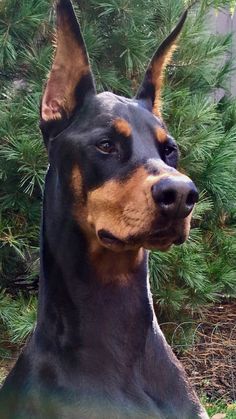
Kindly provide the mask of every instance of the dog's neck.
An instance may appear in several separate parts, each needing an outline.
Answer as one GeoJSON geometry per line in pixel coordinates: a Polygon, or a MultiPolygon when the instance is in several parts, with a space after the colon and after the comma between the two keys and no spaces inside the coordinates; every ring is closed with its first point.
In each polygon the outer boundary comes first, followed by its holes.
{"type": "Polygon", "coordinates": [[[134,357],[135,350],[144,351],[146,336],[153,320],[153,310],[147,275],[147,252],[142,249],[116,253],[100,246],[92,250],[80,227],[72,222],[66,214],[57,213],[53,207],[52,202],[56,202],[52,195],[45,197],[43,223],[42,227],[41,268],[38,322],[37,332],[46,336],[43,341],[47,341],[51,348],[72,349],[78,350],[83,346],[93,351],[103,351],[103,358],[106,357],[106,351],[114,350],[124,361],[124,356],[134,357]],[[50,334],[45,330],[50,330],[50,334]]]}
{"type": "MultiPolygon", "coordinates": [[[[82,249],[77,248],[76,263],[73,255],[76,242],[75,232],[68,233],[65,248],[59,238],[57,252],[59,257],[56,261],[53,255],[55,250],[50,253],[48,238],[43,236],[43,249],[42,272],[40,291],[38,329],[46,333],[46,340],[53,351],[54,346],[62,350],[79,353],[80,349],[85,348],[92,361],[100,359],[104,368],[104,363],[114,364],[112,353],[116,355],[116,362],[121,364],[135,361],[136,356],[140,357],[144,354],[147,335],[152,325],[153,317],[152,303],[147,276],[147,255],[142,251],[126,254],[111,254],[105,250],[98,253],[97,258],[108,266],[112,266],[112,274],[110,278],[106,275],[102,277],[101,272],[97,272],[96,266],[91,265],[86,253],[86,248],[82,249]],[[128,257],[133,261],[133,267],[130,262],[129,269],[124,272],[119,267],[126,264],[128,257]],[[118,273],[115,272],[116,260],[118,265],[118,273]],[[135,265],[138,258],[138,267],[135,265]]],[[[77,240],[83,239],[78,229],[76,233],[78,235],[77,240]]]]}

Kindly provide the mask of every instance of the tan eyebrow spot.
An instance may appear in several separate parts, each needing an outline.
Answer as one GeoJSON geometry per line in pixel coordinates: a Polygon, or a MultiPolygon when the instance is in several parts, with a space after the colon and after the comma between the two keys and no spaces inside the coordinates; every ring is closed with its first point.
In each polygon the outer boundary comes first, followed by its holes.
{"type": "Polygon", "coordinates": [[[157,127],[156,130],[156,138],[158,142],[162,143],[166,142],[168,137],[167,138],[167,133],[163,128],[159,127],[157,127]]]}
{"type": "Polygon", "coordinates": [[[117,132],[126,137],[129,137],[131,135],[132,131],[132,129],[129,123],[125,120],[121,118],[118,118],[114,120],[113,125],[117,132]]]}

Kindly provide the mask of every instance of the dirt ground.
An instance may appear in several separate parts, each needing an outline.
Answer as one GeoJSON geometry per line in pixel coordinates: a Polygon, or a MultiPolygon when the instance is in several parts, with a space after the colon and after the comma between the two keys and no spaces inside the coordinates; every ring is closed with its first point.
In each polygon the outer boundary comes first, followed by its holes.
{"type": "Polygon", "coordinates": [[[199,394],[205,394],[209,400],[223,400],[230,403],[236,401],[236,302],[215,305],[203,313],[204,320],[195,328],[192,344],[188,349],[184,351],[177,347],[177,354],[184,366],[192,383],[199,394]]]}

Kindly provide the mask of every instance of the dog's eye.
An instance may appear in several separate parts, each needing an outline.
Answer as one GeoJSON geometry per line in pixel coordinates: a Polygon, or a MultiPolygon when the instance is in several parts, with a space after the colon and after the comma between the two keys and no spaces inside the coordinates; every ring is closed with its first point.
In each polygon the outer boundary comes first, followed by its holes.
{"type": "Polygon", "coordinates": [[[117,150],[115,146],[111,141],[107,140],[101,140],[96,146],[98,150],[104,153],[109,154],[117,152],[117,150]]]}
{"type": "Polygon", "coordinates": [[[166,157],[169,157],[172,153],[177,151],[177,148],[173,145],[166,145],[164,149],[164,153],[166,157]]]}
{"type": "Polygon", "coordinates": [[[178,159],[178,148],[174,141],[169,141],[168,143],[164,144],[163,143],[163,147],[160,151],[162,159],[166,162],[165,163],[172,167],[176,168],[177,167],[178,159]]]}

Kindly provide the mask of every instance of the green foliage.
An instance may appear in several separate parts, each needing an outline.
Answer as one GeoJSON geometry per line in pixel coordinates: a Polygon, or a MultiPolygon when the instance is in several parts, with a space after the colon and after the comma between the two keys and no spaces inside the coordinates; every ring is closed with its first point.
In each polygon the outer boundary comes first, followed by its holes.
{"type": "Polygon", "coordinates": [[[48,70],[51,54],[51,49],[48,45],[48,39],[50,35],[48,19],[48,4],[47,0],[19,2],[12,1],[2,1],[0,7],[0,67],[4,69],[0,74],[1,91],[0,96],[0,191],[0,245],[1,249],[0,258],[0,285],[5,286],[22,274],[31,275],[31,266],[36,257],[39,239],[40,205],[45,171],[47,163],[46,155],[38,127],[38,116],[39,100],[42,89],[42,81],[46,76],[48,70]]]}
{"type": "Polygon", "coordinates": [[[32,331],[36,321],[36,310],[37,302],[36,297],[25,298],[21,295],[18,295],[17,299],[13,299],[2,292],[0,295],[0,321],[1,325],[0,344],[1,346],[1,339],[7,339],[13,344],[21,345],[32,331]]]}
{"type": "MultiPolygon", "coordinates": [[[[232,69],[232,61],[224,59],[231,48],[231,34],[223,36],[210,34],[207,14],[211,6],[234,6],[235,2],[223,0],[195,0],[180,40],[179,47],[167,69],[165,88],[163,94],[163,114],[172,135],[176,138],[181,150],[181,169],[193,178],[201,192],[201,198],[194,214],[192,232],[189,242],[180,247],[175,247],[168,253],[152,253],[150,261],[152,289],[155,301],[164,318],[179,318],[224,295],[236,296],[236,237],[235,233],[236,205],[235,161],[236,157],[236,101],[228,94],[218,103],[214,99],[218,88],[222,88],[228,93],[227,81],[232,69]]],[[[52,52],[51,43],[52,36],[51,25],[53,17],[51,3],[46,0],[25,0],[19,3],[14,0],[3,0],[0,5],[0,81],[1,85],[0,102],[0,248],[0,284],[7,287],[19,277],[34,278],[38,275],[37,268],[41,198],[47,160],[38,127],[38,110],[43,83],[49,70],[52,52]]],[[[133,0],[80,0],[76,10],[81,22],[99,92],[104,89],[132,96],[143,76],[145,67],[156,48],[176,23],[189,1],[179,0],[139,0],[138,4],[133,0]]]]}
{"type": "Polygon", "coordinates": [[[213,415],[220,414],[225,414],[225,419],[235,419],[236,413],[236,405],[235,403],[231,404],[227,404],[222,400],[220,400],[214,403],[208,403],[205,397],[201,400],[204,405],[205,405],[207,412],[211,418],[213,415]]]}

